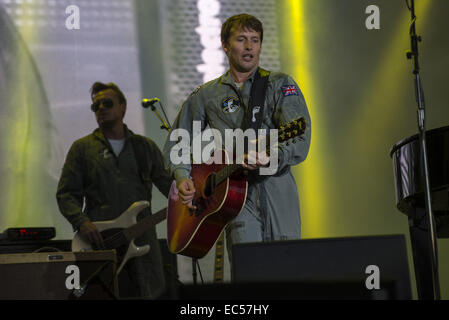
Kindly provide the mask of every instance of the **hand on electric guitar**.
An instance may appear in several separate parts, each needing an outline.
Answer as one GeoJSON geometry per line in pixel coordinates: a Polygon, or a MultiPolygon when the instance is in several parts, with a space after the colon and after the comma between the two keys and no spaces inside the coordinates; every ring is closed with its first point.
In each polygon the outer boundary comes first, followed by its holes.
{"type": "Polygon", "coordinates": [[[72,242],[72,251],[79,252],[90,250],[115,250],[117,255],[117,274],[120,272],[128,260],[134,257],[145,255],[150,249],[150,245],[137,246],[133,240],[160,222],[166,219],[167,212],[166,208],[160,210],[137,221],[138,214],[151,205],[147,200],[141,200],[133,203],[128,209],[115,219],[103,221],[86,221],[80,226],[80,230],[76,233],[72,242]]]}
{"type": "Polygon", "coordinates": [[[191,210],[195,210],[198,208],[192,204],[196,190],[193,181],[190,179],[186,178],[182,180],[181,181],[177,187],[179,194],[183,204],[184,204],[191,210]]]}
{"type": "Polygon", "coordinates": [[[101,234],[97,227],[90,221],[88,220],[81,224],[80,228],[79,230],[82,236],[92,244],[94,244],[99,248],[103,248],[104,246],[103,239],[101,234]]]}

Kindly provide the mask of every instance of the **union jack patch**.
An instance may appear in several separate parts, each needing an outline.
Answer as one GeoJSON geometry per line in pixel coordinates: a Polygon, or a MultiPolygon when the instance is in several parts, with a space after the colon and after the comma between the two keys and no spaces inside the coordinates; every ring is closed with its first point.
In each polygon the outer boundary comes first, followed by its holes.
{"type": "Polygon", "coordinates": [[[282,92],[284,96],[296,95],[297,97],[298,93],[298,90],[296,86],[294,85],[288,85],[281,87],[282,92]]]}

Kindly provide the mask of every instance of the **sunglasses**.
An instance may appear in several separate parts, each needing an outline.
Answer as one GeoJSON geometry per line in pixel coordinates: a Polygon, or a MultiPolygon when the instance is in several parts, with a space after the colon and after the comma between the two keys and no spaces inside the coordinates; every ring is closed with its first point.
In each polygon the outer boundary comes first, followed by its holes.
{"type": "Polygon", "coordinates": [[[112,108],[114,104],[113,100],[106,98],[107,99],[102,99],[98,100],[91,105],[91,109],[93,112],[97,112],[99,110],[100,106],[100,105],[104,105],[102,106],[109,109],[112,108]]]}

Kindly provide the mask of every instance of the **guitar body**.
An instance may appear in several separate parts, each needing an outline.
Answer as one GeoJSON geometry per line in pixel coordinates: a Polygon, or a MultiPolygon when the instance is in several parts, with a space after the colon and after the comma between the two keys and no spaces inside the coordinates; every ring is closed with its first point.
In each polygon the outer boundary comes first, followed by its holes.
{"type": "MultiPolygon", "coordinates": [[[[175,180],[170,189],[167,216],[167,235],[168,245],[171,252],[195,258],[202,258],[212,247],[220,235],[227,223],[236,217],[242,209],[246,200],[248,183],[246,177],[239,172],[241,164],[230,164],[227,152],[223,150],[216,150],[211,158],[206,164],[193,164],[190,174],[196,190],[192,204],[198,208],[190,211],[182,202],[178,194],[175,180]]],[[[278,144],[303,134],[306,127],[305,119],[302,117],[281,126],[278,132],[278,144]]]]}
{"type": "Polygon", "coordinates": [[[207,254],[214,244],[228,222],[237,216],[243,208],[246,199],[247,191],[247,180],[237,175],[229,177],[224,181],[217,185],[214,191],[211,195],[207,194],[206,188],[208,177],[212,174],[226,167],[229,162],[228,154],[223,150],[217,150],[214,155],[207,164],[192,165],[191,175],[195,186],[196,192],[193,202],[198,208],[195,212],[191,211],[182,202],[178,195],[178,191],[176,187],[176,181],[173,182],[169,195],[169,199],[167,215],[167,238],[170,252],[196,258],[200,258],[207,254]],[[225,164],[219,164],[211,163],[217,159],[225,159],[225,164]]]}
{"type": "MultiPolygon", "coordinates": [[[[137,222],[137,216],[141,211],[149,206],[149,201],[140,201],[134,203],[123,213],[117,218],[113,220],[92,222],[98,229],[102,235],[103,239],[110,239],[115,235],[123,240],[124,235],[120,232],[138,223],[137,222]]],[[[133,239],[130,241],[125,241],[118,246],[114,246],[114,241],[108,241],[112,245],[106,245],[106,249],[116,249],[118,262],[117,274],[121,271],[123,267],[129,259],[146,254],[150,249],[149,245],[139,247],[135,245],[133,239]]],[[[95,250],[92,245],[77,232],[72,241],[72,251],[84,251],[95,250]]]]}

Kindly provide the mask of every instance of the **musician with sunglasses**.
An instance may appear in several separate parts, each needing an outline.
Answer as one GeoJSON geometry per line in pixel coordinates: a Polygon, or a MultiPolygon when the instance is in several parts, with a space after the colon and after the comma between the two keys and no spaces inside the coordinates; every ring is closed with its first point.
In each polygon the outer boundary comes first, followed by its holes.
{"type": "MultiPolygon", "coordinates": [[[[162,153],[152,140],[142,136],[135,135],[123,122],[127,107],[126,99],[121,90],[113,83],[95,82],[91,88],[92,109],[99,127],[92,133],[74,142],[69,151],[61,175],[56,195],[59,208],[61,212],[73,226],[74,230],[78,230],[87,240],[101,249],[103,242],[102,236],[92,221],[103,221],[116,219],[134,202],[144,200],[151,201],[152,183],[167,197],[172,179],[164,168],[162,153]],[[149,179],[144,181],[140,173],[135,149],[145,150],[138,156],[148,159],[149,179]],[[141,144],[141,148],[136,147],[136,141],[141,144]]],[[[155,228],[134,239],[137,246],[149,244],[151,248],[148,254],[129,260],[119,275],[119,284],[120,298],[155,298],[165,291],[165,284],[161,254],[155,228]]],[[[139,213],[138,220],[152,213],[150,208],[139,213]]]]}

